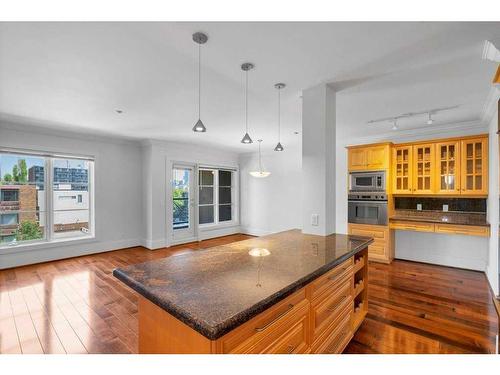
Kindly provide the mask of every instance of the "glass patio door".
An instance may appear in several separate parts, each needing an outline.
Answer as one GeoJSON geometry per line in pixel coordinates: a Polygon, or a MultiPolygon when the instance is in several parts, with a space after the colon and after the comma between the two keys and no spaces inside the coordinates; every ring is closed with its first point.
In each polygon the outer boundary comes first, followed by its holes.
{"type": "Polygon", "coordinates": [[[174,165],[172,171],[172,227],[173,238],[175,242],[184,240],[189,241],[195,239],[195,231],[196,227],[195,216],[195,204],[194,200],[195,196],[194,181],[194,166],[186,165],[174,165]]]}

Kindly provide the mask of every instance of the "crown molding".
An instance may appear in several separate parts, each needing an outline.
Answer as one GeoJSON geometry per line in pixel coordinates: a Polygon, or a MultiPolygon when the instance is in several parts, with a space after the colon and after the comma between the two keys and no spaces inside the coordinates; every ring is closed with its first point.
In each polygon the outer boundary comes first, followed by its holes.
{"type": "Polygon", "coordinates": [[[137,140],[132,138],[121,136],[115,136],[105,132],[79,128],[77,129],[67,129],[64,124],[17,116],[4,113],[0,113],[0,129],[6,129],[14,131],[21,131],[44,135],[61,137],[75,139],[80,139],[85,141],[102,142],[117,144],[138,146],[141,143],[137,140]]]}
{"type": "Polygon", "coordinates": [[[491,87],[486,100],[483,106],[481,117],[482,122],[486,124],[490,123],[497,109],[497,104],[500,97],[500,88],[497,84],[491,87]]]}
{"type": "Polygon", "coordinates": [[[451,123],[440,125],[434,125],[416,128],[400,130],[382,133],[373,136],[357,137],[349,137],[342,146],[348,146],[354,144],[365,144],[383,142],[389,141],[395,143],[399,143],[423,140],[428,139],[430,136],[435,137],[444,137],[442,138],[453,136],[471,135],[488,132],[488,124],[483,122],[480,120],[475,120],[456,123],[451,123]]]}

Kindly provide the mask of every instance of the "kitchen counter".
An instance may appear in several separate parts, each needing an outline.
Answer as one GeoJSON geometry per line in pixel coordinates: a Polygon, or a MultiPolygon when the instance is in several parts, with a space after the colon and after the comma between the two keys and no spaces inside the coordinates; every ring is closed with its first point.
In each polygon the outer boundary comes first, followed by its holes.
{"type": "Polygon", "coordinates": [[[347,260],[366,248],[374,240],[370,238],[337,234],[326,236],[305,235],[298,229],[275,234],[152,261],[114,270],[112,274],[148,300],[188,326],[210,340],[215,340],[238,327],[347,260]]]}
{"type": "Polygon", "coordinates": [[[391,221],[405,221],[422,222],[433,223],[450,224],[461,225],[478,226],[489,227],[490,225],[487,221],[486,214],[480,213],[453,212],[431,211],[405,210],[395,210],[393,215],[388,219],[391,221]]]}

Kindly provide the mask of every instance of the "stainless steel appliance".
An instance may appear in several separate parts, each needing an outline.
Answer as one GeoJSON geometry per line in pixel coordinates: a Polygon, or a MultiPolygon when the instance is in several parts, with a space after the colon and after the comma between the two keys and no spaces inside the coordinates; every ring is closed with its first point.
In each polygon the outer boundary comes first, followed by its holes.
{"type": "Polygon", "coordinates": [[[350,192],[386,192],[386,171],[371,171],[369,172],[351,172],[349,176],[349,188],[350,192]]]}
{"type": "Polygon", "coordinates": [[[388,225],[388,202],[386,192],[367,192],[365,193],[350,193],[348,197],[348,222],[351,223],[363,224],[382,225],[388,225]]]}

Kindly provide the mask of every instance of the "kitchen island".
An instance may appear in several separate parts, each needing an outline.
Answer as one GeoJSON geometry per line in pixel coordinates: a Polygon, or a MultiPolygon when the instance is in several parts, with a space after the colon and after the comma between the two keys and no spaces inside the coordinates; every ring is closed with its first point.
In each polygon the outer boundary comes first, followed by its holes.
{"type": "Polygon", "coordinates": [[[327,236],[306,235],[298,229],[189,253],[182,254],[114,270],[113,275],[139,293],[139,353],[339,353],[344,349],[365,317],[367,309],[367,248],[372,238],[335,234],[327,236]]]}

